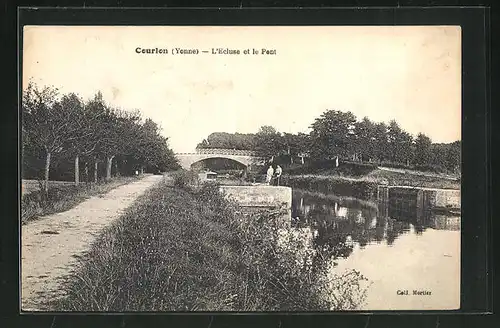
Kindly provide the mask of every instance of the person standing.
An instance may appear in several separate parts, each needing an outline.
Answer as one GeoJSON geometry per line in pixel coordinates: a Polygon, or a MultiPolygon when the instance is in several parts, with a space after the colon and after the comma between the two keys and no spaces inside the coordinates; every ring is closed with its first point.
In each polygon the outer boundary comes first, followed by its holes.
{"type": "Polygon", "coordinates": [[[266,179],[266,183],[269,185],[271,183],[271,179],[272,179],[274,173],[274,169],[273,169],[272,165],[270,165],[267,171],[266,179]]]}
{"type": "Polygon", "coordinates": [[[282,168],[278,165],[277,164],[276,173],[276,185],[279,186],[280,184],[280,178],[282,174],[282,168]]]}

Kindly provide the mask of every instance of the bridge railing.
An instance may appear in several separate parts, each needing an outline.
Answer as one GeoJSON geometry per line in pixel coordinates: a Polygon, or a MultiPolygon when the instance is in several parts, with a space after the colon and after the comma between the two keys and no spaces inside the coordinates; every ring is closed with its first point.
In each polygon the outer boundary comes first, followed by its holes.
{"type": "Polygon", "coordinates": [[[256,152],[254,151],[246,150],[230,149],[210,148],[198,148],[200,149],[196,149],[196,153],[199,154],[213,154],[224,155],[243,156],[256,156],[256,152]]]}

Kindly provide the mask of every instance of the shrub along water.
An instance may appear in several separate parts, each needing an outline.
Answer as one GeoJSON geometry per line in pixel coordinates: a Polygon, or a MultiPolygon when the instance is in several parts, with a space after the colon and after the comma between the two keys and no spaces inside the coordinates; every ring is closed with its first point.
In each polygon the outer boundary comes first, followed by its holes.
{"type": "Polygon", "coordinates": [[[329,176],[303,175],[297,176],[287,175],[282,177],[282,184],[288,186],[299,189],[327,194],[335,194],[341,196],[348,196],[358,198],[364,200],[372,200],[377,194],[377,186],[380,184],[385,182],[380,179],[372,179],[368,177],[358,179],[339,176],[329,176]]]}
{"type": "Polygon", "coordinates": [[[118,220],[100,236],[87,255],[80,259],[80,266],[68,279],[65,286],[67,295],[50,306],[58,310],[95,311],[274,311],[356,309],[364,299],[366,290],[363,286],[364,277],[356,270],[335,275],[329,274],[330,262],[325,259],[321,249],[308,248],[306,239],[298,237],[292,228],[285,228],[278,223],[276,211],[246,212],[235,203],[223,197],[216,184],[203,184],[195,189],[184,183],[181,189],[165,180],[144,195],[118,220]]]}

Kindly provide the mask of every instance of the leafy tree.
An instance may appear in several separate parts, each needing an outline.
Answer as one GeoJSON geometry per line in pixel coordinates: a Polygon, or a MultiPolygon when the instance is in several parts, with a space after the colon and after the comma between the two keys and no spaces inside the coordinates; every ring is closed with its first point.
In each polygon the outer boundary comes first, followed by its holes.
{"type": "Polygon", "coordinates": [[[446,153],[446,167],[450,170],[456,172],[460,172],[461,164],[461,143],[460,141],[456,141],[448,145],[448,149],[446,153]]]}
{"type": "Polygon", "coordinates": [[[282,151],[290,157],[290,163],[293,164],[293,157],[299,157],[305,153],[309,151],[309,135],[302,133],[295,134],[289,133],[284,133],[282,137],[282,145],[284,148],[282,151]]]}
{"type": "Polygon", "coordinates": [[[286,145],[284,140],[282,136],[274,127],[270,126],[262,126],[259,130],[255,137],[255,150],[258,156],[269,158],[271,158],[274,156],[278,156],[286,153],[286,145]]]}
{"type": "Polygon", "coordinates": [[[35,84],[30,82],[27,88],[23,93],[22,102],[22,117],[23,133],[26,141],[32,143],[34,147],[43,150],[45,157],[45,161],[43,182],[43,190],[47,193],[52,156],[64,151],[64,144],[74,140],[79,137],[71,123],[75,118],[74,113],[70,108],[63,107],[58,99],[58,89],[48,86],[40,88],[35,84]]]}
{"type": "Polygon", "coordinates": [[[399,142],[398,141],[398,146],[397,148],[398,150],[396,158],[396,162],[403,163],[407,165],[410,165],[414,158],[414,141],[412,135],[405,131],[402,131],[399,142]]]}
{"type": "Polygon", "coordinates": [[[301,163],[304,164],[304,155],[305,155],[310,152],[311,142],[311,140],[310,135],[302,133],[298,133],[296,137],[297,154],[301,159],[301,163]]]}
{"type": "Polygon", "coordinates": [[[102,95],[99,91],[94,98],[90,105],[94,111],[99,113],[100,119],[96,128],[99,132],[99,142],[96,148],[96,152],[94,158],[95,162],[94,175],[94,179],[98,178],[96,174],[98,166],[98,162],[105,162],[106,166],[105,175],[106,180],[111,179],[111,172],[113,160],[116,156],[127,154],[136,149],[137,137],[138,133],[137,128],[141,118],[138,112],[128,112],[112,108],[106,104],[102,98],[102,95]]]}
{"type": "Polygon", "coordinates": [[[129,152],[135,160],[137,166],[141,168],[141,173],[146,168],[155,172],[164,171],[171,167],[175,166],[175,161],[171,160],[174,158],[173,152],[168,148],[168,139],[160,135],[161,129],[155,122],[150,119],[146,119],[144,123],[136,126],[136,140],[129,152]]]}
{"type": "Polygon", "coordinates": [[[374,123],[370,121],[367,117],[364,117],[362,121],[355,123],[355,128],[354,132],[355,138],[355,143],[354,147],[356,153],[358,153],[361,160],[368,160],[372,159],[375,155],[375,147],[376,134],[375,129],[376,127],[374,123]]]}
{"type": "Polygon", "coordinates": [[[102,93],[98,92],[92,99],[87,102],[86,109],[89,113],[91,115],[99,118],[93,127],[96,132],[95,144],[94,151],[87,156],[87,160],[93,163],[94,182],[97,182],[98,178],[98,167],[106,148],[106,138],[109,137],[110,131],[107,130],[113,126],[107,122],[111,120],[112,111],[106,105],[102,97],[102,93]]]}
{"type": "Polygon", "coordinates": [[[50,87],[39,88],[31,82],[23,93],[22,106],[22,126],[23,176],[39,172],[43,175],[44,191],[48,191],[48,183],[51,167],[56,170],[59,178],[71,170],[67,161],[74,163],[75,184],[79,183],[79,169],[80,161],[85,162],[85,174],[88,178],[88,163],[94,163],[94,181],[97,181],[99,173],[98,163],[106,162],[105,179],[111,179],[112,162],[118,171],[118,159],[122,161],[122,166],[132,165],[157,171],[178,167],[173,151],[168,147],[168,139],[160,135],[160,127],[150,119],[143,122],[139,113],[119,110],[106,104],[99,91],[91,100],[85,102],[73,93],[59,96],[57,89],[50,87]],[[37,159],[43,156],[43,162],[37,159]]]}
{"type": "Polygon", "coordinates": [[[457,171],[460,167],[460,141],[450,144],[433,144],[430,138],[421,133],[414,139],[411,134],[403,130],[395,120],[391,120],[388,125],[384,122],[374,123],[366,116],[359,122],[351,112],[328,110],[315,120],[311,126],[312,130],[310,134],[298,133],[281,133],[271,126],[264,126],[255,134],[248,134],[215,132],[198,144],[197,148],[216,148],[245,149],[257,151],[258,155],[269,158],[276,156],[284,155],[289,156],[292,165],[294,157],[309,153],[314,161],[326,159],[332,159],[338,156],[346,158],[351,157],[355,160],[380,162],[387,161],[400,164],[435,165],[457,171]]]}
{"type": "Polygon", "coordinates": [[[328,110],[321,115],[311,126],[312,130],[310,134],[311,142],[311,156],[316,160],[333,158],[337,156],[347,157],[352,150],[352,146],[351,143],[353,139],[352,135],[353,133],[354,124],[356,120],[355,116],[350,112],[344,113],[340,111],[328,110]]]}
{"type": "Polygon", "coordinates": [[[460,173],[461,161],[461,141],[454,141],[456,142],[446,144],[442,143],[436,143],[431,145],[430,150],[430,159],[429,163],[424,163],[424,165],[427,164],[443,168],[456,173],[460,173]]]}
{"type": "Polygon", "coordinates": [[[398,123],[394,120],[390,120],[387,132],[388,148],[389,157],[392,162],[398,162],[398,157],[399,145],[399,141],[401,137],[402,133],[402,131],[398,123]]]}
{"type": "Polygon", "coordinates": [[[229,134],[230,133],[213,133],[208,137],[207,141],[210,146],[210,148],[232,148],[232,145],[230,140],[231,138],[229,134]]]}
{"type": "MultiPolygon", "coordinates": [[[[85,102],[73,93],[67,95],[63,95],[60,103],[63,108],[73,113],[73,120],[67,124],[69,124],[74,134],[74,137],[64,142],[64,147],[67,151],[68,155],[72,157],[74,161],[74,177],[75,185],[79,185],[79,180],[80,172],[79,168],[80,160],[92,154],[95,150],[99,143],[99,135],[96,126],[99,126],[100,113],[95,112],[91,110],[86,106],[85,102]]],[[[85,172],[88,176],[88,170],[87,163],[85,163],[85,172]]]]}
{"type": "Polygon", "coordinates": [[[284,133],[282,137],[283,143],[285,147],[286,151],[286,153],[290,158],[290,163],[293,164],[293,157],[298,155],[299,152],[298,137],[297,135],[289,133],[284,133]]]}
{"type": "Polygon", "coordinates": [[[400,128],[399,124],[395,120],[391,120],[388,127],[388,132],[387,132],[389,156],[390,160],[395,163],[399,163],[408,164],[413,158],[413,137],[408,133],[400,128]]]}
{"type": "Polygon", "coordinates": [[[234,134],[223,132],[214,132],[201,142],[197,146],[198,149],[209,148],[237,149],[242,150],[253,150],[255,147],[255,134],[248,134],[234,133],[234,134]]]}
{"type": "Polygon", "coordinates": [[[375,124],[374,128],[373,137],[373,154],[376,159],[381,162],[389,158],[389,149],[388,136],[387,132],[388,128],[385,123],[382,122],[375,124]]]}
{"type": "Polygon", "coordinates": [[[440,143],[436,143],[431,145],[430,149],[431,157],[430,162],[434,165],[439,166],[446,167],[446,156],[448,148],[449,147],[445,144],[440,143]]]}
{"type": "Polygon", "coordinates": [[[431,149],[432,143],[431,139],[423,133],[419,133],[416,138],[415,141],[415,164],[419,165],[430,164],[432,161],[432,153],[431,149]]]}

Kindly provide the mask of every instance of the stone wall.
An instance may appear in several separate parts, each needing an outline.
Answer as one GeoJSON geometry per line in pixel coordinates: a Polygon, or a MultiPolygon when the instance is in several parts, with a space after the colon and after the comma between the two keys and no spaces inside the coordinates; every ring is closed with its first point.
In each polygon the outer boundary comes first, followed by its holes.
{"type": "Polygon", "coordinates": [[[383,201],[387,200],[408,198],[416,203],[412,205],[423,205],[424,207],[437,208],[442,208],[461,209],[461,194],[460,190],[448,189],[421,188],[417,187],[396,186],[378,186],[378,197],[379,201],[383,201]]]}
{"type": "Polygon", "coordinates": [[[241,206],[258,207],[274,207],[283,205],[288,208],[291,208],[292,196],[292,190],[290,187],[276,186],[267,186],[264,185],[260,186],[220,186],[221,191],[238,202],[241,206]]]}
{"type": "Polygon", "coordinates": [[[461,208],[461,194],[460,190],[438,189],[423,189],[424,197],[424,201],[428,206],[442,208],[452,208],[457,209],[461,208]]]}

